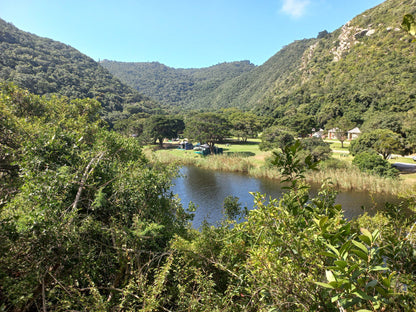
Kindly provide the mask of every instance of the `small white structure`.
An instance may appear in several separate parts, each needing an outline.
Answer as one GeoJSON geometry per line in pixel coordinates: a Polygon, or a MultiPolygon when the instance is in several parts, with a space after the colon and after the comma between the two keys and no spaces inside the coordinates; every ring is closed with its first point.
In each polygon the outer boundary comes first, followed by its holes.
{"type": "Polygon", "coordinates": [[[354,139],[358,138],[361,133],[360,129],[357,127],[356,127],[353,129],[348,131],[348,140],[354,140],[354,139]]]}
{"type": "Polygon", "coordinates": [[[322,138],[324,134],[324,130],[323,129],[319,129],[319,131],[313,133],[312,136],[312,137],[321,138],[322,138]]]}
{"type": "Polygon", "coordinates": [[[328,139],[336,139],[336,135],[338,131],[339,133],[339,128],[338,127],[328,130],[328,139]]]}

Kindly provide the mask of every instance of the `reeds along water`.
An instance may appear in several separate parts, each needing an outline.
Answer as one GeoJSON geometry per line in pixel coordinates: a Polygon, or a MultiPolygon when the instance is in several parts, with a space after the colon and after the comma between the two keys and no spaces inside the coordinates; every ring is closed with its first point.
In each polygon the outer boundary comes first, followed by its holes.
{"type": "MultiPolygon", "coordinates": [[[[157,152],[148,157],[154,161],[158,161],[164,163],[188,166],[196,166],[201,168],[220,171],[237,172],[246,173],[257,178],[281,179],[281,175],[277,169],[267,167],[258,163],[254,159],[223,155],[217,155],[206,157],[202,157],[191,152],[178,155],[170,152],[157,152]]],[[[305,174],[306,181],[309,183],[321,183],[328,178],[331,181],[336,189],[343,190],[367,191],[373,193],[381,193],[397,195],[410,187],[400,180],[387,179],[364,173],[352,166],[347,167],[349,168],[335,169],[329,168],[317,171],[310,171],[305,174]]]]}
{"type": "Polygon", "coordinates": [[[347,169],[327,169],[318,171],[308,172],[306,176],[306,182],[315,183],[329,178],[333,184],[337,189],[346,190],[367,191],[373,193],[399,194],[405,186],[403,182],[399,180],[388,179],[379,177],[361,172],[356,168],[352,167],[347,169]]]}

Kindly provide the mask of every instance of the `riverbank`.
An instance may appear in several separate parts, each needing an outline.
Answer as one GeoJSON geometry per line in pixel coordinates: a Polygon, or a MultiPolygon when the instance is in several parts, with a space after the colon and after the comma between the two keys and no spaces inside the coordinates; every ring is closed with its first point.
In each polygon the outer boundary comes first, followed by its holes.
{"type": "MultiPolygon", "coordinates": [[[[204,157],[195,153],[191,150],[188,151],[176,149],[174,147],[155,150],[148,148],[144,150],[151,161],[157,161],[166,164],[174,164],[180,166],[195,166],[201,168],[219,171],[234,172],[241,172],[257,178],[264,178],[280,180],[281,176],[278,170],[266,166],[266,159],[272,154],[269,152],[261,152],[255,142],[252,144],[236,144],[218,145],[224,149],[224,154],[204,157]]],[[[332,168],[329,166],[318,171],[307,172],[305,176],[307,182],[313,184],[320,184],[324,181],[329,179],[333,184],[336,189],[343,190],[367,191],[373,193],[381,193],[395,195],[399,195],[411,191],[414,184],[402,178],[397,180],[387,179],[363,173],[356,168],[351,163],[350,156],[346,154],[334,153],[334,157],[343,162],[342,168],[332,168]]]]}

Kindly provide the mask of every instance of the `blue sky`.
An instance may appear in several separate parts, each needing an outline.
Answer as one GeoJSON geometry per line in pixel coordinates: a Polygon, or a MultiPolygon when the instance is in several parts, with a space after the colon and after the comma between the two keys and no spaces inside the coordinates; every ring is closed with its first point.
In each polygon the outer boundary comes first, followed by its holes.
{"type": "Polygon", "coordinates": [[[156,61],[175,68],[200,68],[231,61],[248,60],[259,66],[286,45],[296,40],[315,37],[322,30],[334,31],[358,14],[384,1],[378,0],[197,0],[113,0],[0,0],[0,18],[12,23],[20,29],[70,45],[96,60],[105,59],[121,61],[142,62],[156,61]]]}

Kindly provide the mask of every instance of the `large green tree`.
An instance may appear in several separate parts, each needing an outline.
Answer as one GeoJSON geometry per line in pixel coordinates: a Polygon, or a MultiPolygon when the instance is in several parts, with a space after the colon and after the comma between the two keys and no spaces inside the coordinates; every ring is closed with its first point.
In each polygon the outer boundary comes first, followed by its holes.
{"type": "Polygon", "coordinates": [[[396,153],[401,154],[405,151],[402,137],[398,134],[390,130],[386,129],[377,129],[367,133],[363,133],[360,137],[352,141],[350,145],[349,150],[353,156],[361,152],[369,152],[374,151],[382,155],[384,159],[388,159],[392,153],[396,153]]]}
{"type": "Polygon", "coordinates": [[[287,145],[293,144],[295,140],[294,135],[292,132],[283,129],[279,126],[271,126],[273,127],[266,128],[261,135],[261,142],[259,146],[260,150],[265,150],[265,151],[279,148],[281,149],[287,145]]]}
{"type": "Polygon", "coordinates": [[[177,138],[179,134],[183,132],[185,126],[182,118],[164,115],[154,115],[147,119],[144,130],[147,136],[151,137],[155,141],[159,140],[159,145],[162,146],[163,144],[163,140],[166,138],[170,139],[177,138]]]}
{"type": "Polygon", "coordinates": [[[261,122],[262,118],[258,116],[251,112],[236,111],[230,114],[228,118],[230,122],[232,128],[231,133],[238,138],[241,138],[242,142],[246,142],[249,137],[256,138],[261,129],[262,124],[261,122]]]}
{"type": "Polygon", "coordinates": [[[225,137],[229,136],[230,125],[227,119],[223,114],[207,112],[208,113],[198,113],[192,116],[188,117],[185,121],[185,136],[190,139],[197,141],[201,143],[207,143],[210,147],[212,153],[213,153],[215,144],[223,141],[225,137]]]}

